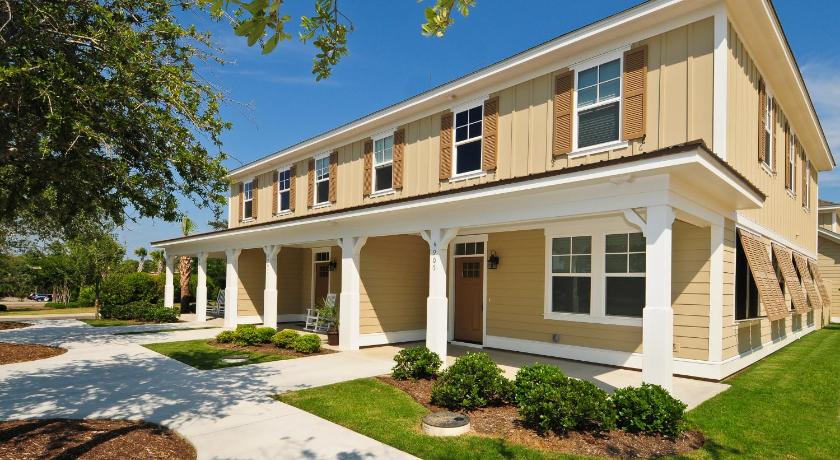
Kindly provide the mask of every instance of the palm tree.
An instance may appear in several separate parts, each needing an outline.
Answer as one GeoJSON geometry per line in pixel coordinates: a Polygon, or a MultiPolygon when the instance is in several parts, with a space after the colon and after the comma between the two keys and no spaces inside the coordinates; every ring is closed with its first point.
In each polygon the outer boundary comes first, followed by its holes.
{"type": "MultiPolygon", "coordinates": [[[[184,311],[185,300],[190,296],[189,282],[190,282],[192,267],[192,258],[187,256],[181,256],[179,263],[180,287],[180,293],[182,301],[182,314],[184,311]]],[[[183,216],[181,220],[181,228],[183,236],[188,236],[196,230],[196,227],[193,221],[186,216],[183,216]]]]}
{"type": "Polygon", "coordinates": [[[165,258],[163,250],[154,250],[149,254],[150,260],[154,263],[155,269],[154,274],[159,274],[163,271],[164,259],[165,258]]]}
{"type": "Polygon", "coordinates": [[[137,272],[142,272],[144,267],[144,263],[146,258],[148,254],[146,248],[142,247],[138,247],[140,248],[135,249],[134,253],[138,256],[139,260],[138,268],[137,272]]]}

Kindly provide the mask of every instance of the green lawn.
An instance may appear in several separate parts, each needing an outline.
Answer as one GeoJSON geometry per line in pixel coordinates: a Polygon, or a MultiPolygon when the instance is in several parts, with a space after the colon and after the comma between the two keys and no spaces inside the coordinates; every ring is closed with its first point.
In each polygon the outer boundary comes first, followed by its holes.
{"type": "Polygon", "coordinates": [[[40,307],[9,307],[8,311],[0,312],[0,316],[34,315],[63,315],[89,313],[94,313],[95,311],[94,307],[55,308],[46,308],[38,306],[40,307]]]}
{"type": "Polygon", "coordinates": [[[102,327],[125,326],[136,325],[149,324],[140,321],[132,320],[105,319],[104,319],[84,319],[80,321],[85,323],[94,327],[102,327]]]}
{"type": "Polygon", "coordinates": [[[115,332],[113,335],[132,335],[147,334],[166,333],[180,331],[200,330],[207,329],[220,329],[219,327],[213,326],[208,326],[206,327],[188,327],[178,328],[160,329],[152,330],[130,331],[115,332]]]}
{"type": "Polygon", "coordinates": [[[201,370],[206,370],[287,359],[290,357],[281,354],[261,353],[217,348],[209,345],[207,339],[156,343],[143,345],[147,348],[201,370]],[[240,363],[231,364],[223,362],[222,358],[231,355],[248,355],[249,359],[240,363]]]}
{"type": "MultiPolygon", "coordinates": [[[[760,362],[727,381],[733,387],[689,413],[689,420],[710,438],[704,449],[691,454],[687,458],[744,458],[767,459],[771,458],[834,459],[840,451],[840,424],[837,419],[840,408],[840,327],[833,326],[811,334],[760,362]]],[[[404,393],[375,379],[363,379],[280,395],[280,400],[422,458],[429,459],[518,458],[576,458],[533,450],[495,439],[473,436],[454,438],[434,438],[423,435],[419,430],[419,420],[428,411],[404,393]]]]}

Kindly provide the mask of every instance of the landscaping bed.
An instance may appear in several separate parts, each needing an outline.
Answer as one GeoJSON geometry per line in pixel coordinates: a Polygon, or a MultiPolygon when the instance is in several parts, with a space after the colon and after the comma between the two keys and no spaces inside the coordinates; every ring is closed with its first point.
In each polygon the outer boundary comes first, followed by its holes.
{"type": "Polygon", "coordinates": [[[66,349],[37,344],[25,344],[0,342],[0,365],[38,360],[60,355],[66,352],[66,349]]]}
{"type": "Polygon", "coordinates": [[[33,324],[20,322],[10,321],[0,321],[0,330],[7,330],[18,329],[28,327],[33,324]]]}
{"type": "Polygon", "coordinates": [[[232,343],[221,343],[215,340],[212,340],[207,343],[213,347],[221,349],[239,352],[243,351],[253,353],[277,354],[281,355],[286,359],[298,358],[302,357],[311,356],[315,354],[327,354],[334,353],[335,351],[323,348],[319,352],[313,353],[304,353],[285,348],[279,348],[272,344],[239,345],[232,343]]]}
{"type": "Polygon", "coordinates": [[[0,460],[42,459],[46,458],[55,459],[111,460],[132,458],[189,460],[197,458],[195,448],[186,440],[173,431],[157,425],[139,421],[103,420],[45,419],[40,420],[0,421],[0,460]]]}
{"type": "MultiPolygon", "coordinates": [[[[502,404],[497,406],[485,407],[464,411],[470,418],[471,427],[474,433],[483,436],[503,439],[508,442],[542,450],[555,451],[588,456],[611,457],[648,458],[670,455],[681,455],[702,447],[705,437],[698,431],[688,431],[673,440],[663,436],[627,432],[619,430],[600,432],[587,432],[573,431],[563,434],[548,432],[542,435],[524,425],[515,406],[510,404],[502,404]]],[[[430,404],[433,380],[397,380],[390,376],[381,376],[376,379],[404,392],[417,402],[433,412],[442,411],[448,409],[430,404]]]]}

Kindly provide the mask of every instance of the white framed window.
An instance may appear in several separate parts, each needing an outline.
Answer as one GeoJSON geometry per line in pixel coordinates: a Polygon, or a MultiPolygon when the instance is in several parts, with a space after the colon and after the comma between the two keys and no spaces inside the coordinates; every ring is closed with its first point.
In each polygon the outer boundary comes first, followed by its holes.
{"type": "Polygon", "coordinates": [[[608,147],[621,142],[622,78],[622,55],[620,50],[601,57],[598,61],[589,61],[576,68],[575,77],[575,90],[574,117],[575,123],[574,136],[574,151],[583,151],[587,152],[608,147]]]}
{"type": "Polygon", "coordinates": [[[796,138],[792,133],[789,137],[789,143],[788,147],[789,151],[788,157],[789,165],[788,172],[790,175],[787,179],[788,191],[795,195],[796,161],[796,138]]]}
{"type": "Polygon", "coordinates": [[[485,249],[485,244],[484,240],[477,240],[473,241],[469,241],[459,242],[454,244],[454,257],[466,256],[484,255],[485,249]]]}
{"type": "Polygon", "coordinates": [[[605,314],[612,316],[641,317],[645,302],[646,240],[641,232],[631,233],[609,234],[605,236],[605,314]]]}
{"type": "Polygon", "coordinates": [[[454,127],[453,170],[453,177],[480,172],[482,167],[482,145],[483,123],[483,102],[479,102],[461,110],[454,110],[454,127]]]}
{"type": "Polygon", "coordinates": [[[592,235],[571,236],[552,238],[551,245],[551,311],[557,313],[589,314],[591,309],[592,269],[592,235]]]}
{"type": "Polygon", "coordinates": [[[374,192],[379,192],[391,190],[393,186],[393,145],[394,137],[392,133],[379,138],[374,138],[372,179],[374,192]]]}
{"type": "Polygon", "coordinates": [[[809,209],[810,205],[810,199],[811,177],[810,170],[811,172],[811,166],[810,162],[803,155],[803,163],[804,171],[803,182],[804,180],[803,189],[803,204],[804,208],[809,209]]]}
{"type": "Polygon", "coordinates": [[[253,218],[253,194],[254,192],[253,187],[254,183],[253,178],[252,180],[245,182],[243,188],[243,219],[249,219],[253,218]]]}
{"type": "Polygon", "coordinates": [[[329,152],[315,158],[315,184],[314,205],[325,204],[329,203],[330,171],[330,157],[329,152]]]}
{"type": "Polygon", "coordinates": [[[290,167],[278,170],[278,202],[277,200],[278,207],[277,212],[280,213],[286,212],[290,210],[290,200],[291,172],[290,167]]]}
{"type": "Polygon", "coordinates": [[[774,159],[773,128],[774,98],[768,93],[765,98],[764,117],[763,124],[764,148],[763,165],[773,171],[774,159]]]}
{"type": "Polygon", "coordinates": [[[330,248],[323,248],[321,249],[317,249],[313,251],[313,262],[330,262],[330,248]]]}

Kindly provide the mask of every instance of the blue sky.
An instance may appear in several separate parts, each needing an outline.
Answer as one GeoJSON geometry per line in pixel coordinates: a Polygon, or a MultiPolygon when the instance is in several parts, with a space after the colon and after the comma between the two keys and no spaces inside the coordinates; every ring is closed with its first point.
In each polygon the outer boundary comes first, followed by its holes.
{"type": "MultiPolygon", "coordinates": [[[[183,19],[211,33],[215,42],[225,50],[225,55],[232,63],[224,66],[206,65],[199,70],[203,76],[224,89],[231,101],[223,107],[222,114],[234,127],[223,135],[224,149],[230,157],[225,166],[232,168],[270,154],[287,146],[430,88],[638,3],[631,0],[604,0],[585,2],[563,2],[563,14],[555,13],[560,0],[531,0],[523,3],[527,8],[510,7],[518,3],[499,0],[481,0],[468,18],[456,17],[456,23],[443,39],[425,37],[420,34],[423,8],[432,4],[432,0],[379,0],[345,1],[338,4],[352,21],[356,31],[349,35],[349,53],[326,81],[316,82],[310,72],[313,48],[296,41],[282,43],[268,56],[261,55],[258,48],[248,48],[244,40],[234,35],[226,24],[214,23],[197,11],[183,15],[183,19]]],[[[775,4],[783,26],[802,70],[833,150],[840,153],[840,56],[836,36],[836,19],[840,14],[840,3],[815,0],[777,0],[775,4]]],[[[178,236],[179,224],[148,220],[129,224],[118,232],[119,238],[131,251],[152,241],[178,236]]],[[[822,198],[840,201],[840,171],[820,175],[822,198]]],[[[285,3],[286,12],[292,16],[291,26],[295,33],[300,14],[309,14],[314,0],[300,0],[285,3]]],[[[212,214],[205,210],[198,210],[187,200],[182,200],[183,209],[205,232],[212,214]]]]}

